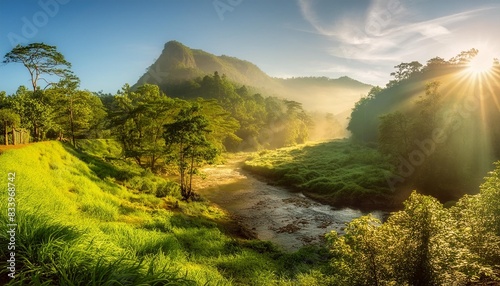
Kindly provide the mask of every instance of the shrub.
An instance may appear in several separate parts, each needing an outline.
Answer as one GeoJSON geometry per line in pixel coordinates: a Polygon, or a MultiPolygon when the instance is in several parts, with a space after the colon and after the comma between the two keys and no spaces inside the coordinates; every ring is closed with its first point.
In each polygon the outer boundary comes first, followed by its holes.
{"type": "Polygon", "coordinates": [[[179,185],[176,183],[171,181],[167,181],[163,183],[160,183],[157,187],[156,193],[156,197],[162,198],[168,196],[175,196],[180,194],[180,192],[179,185]]]}

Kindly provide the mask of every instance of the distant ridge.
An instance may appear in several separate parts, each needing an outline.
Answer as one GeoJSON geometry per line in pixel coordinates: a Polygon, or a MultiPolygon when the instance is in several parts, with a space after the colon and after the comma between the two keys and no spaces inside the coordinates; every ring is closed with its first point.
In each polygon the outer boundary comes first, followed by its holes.
{"type": "Polygon", "coordinates": [[[133,87],[147,83],[157,84],[165,91],[171,86],[213,74],[217,71],[221,75],[225,75],[231,82],[252,87],[267,94],[282,97],[302,103],[305,108],[313,111],[328,112],[335,114],[342,113],[351,109],[356,101],[370,90],[372,86],[345,76],[335,79],[324,77],[296,77],[285,79],[270,77],[254,64],[248,61],[224,55],[218,56],[199,49],[192,49],[177,41],[169,41],[165,45],[160,57],[149,67],[147,71],[137,82],[133,87]]]}

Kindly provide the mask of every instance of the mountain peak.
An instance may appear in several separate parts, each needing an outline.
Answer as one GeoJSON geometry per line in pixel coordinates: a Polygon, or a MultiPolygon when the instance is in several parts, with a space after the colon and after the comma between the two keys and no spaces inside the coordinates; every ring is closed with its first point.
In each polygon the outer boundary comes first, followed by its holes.
{"type": "Polygon", "coordinates": [[[148,70],[139,80],[135,86],[146,83],[150,83],[162,85],[173,83],[179,83],[187,80],[191,80],[201,76],[212,74],[217,71],[220,74],[224,74],[232,81],[257,87],[267,86],[272,84],[272,79],[252,63],[234,57],[226,56],[217,56],[204,51],[190,48],[177,41],[173,40],[166,43],[160,57],[150,66],[148,70]]]}
{"type": "Polygon", "coordinates": [[[166,71],[177,68],[196,68],[196,62],[190,49],[179,42],[175,41],[170,41],[165,44],[164,49],[161,55],[156,64],[160,64],[163,71],[166,71]]]}
{"type": "Polygon", "coordinates": [[[187,47],[181,43],[175,40],[173,40],[166,42],[164,46],[164,50],[168,50],[170,48],[180,48],[178,47],[189,48],[187,47]]]}

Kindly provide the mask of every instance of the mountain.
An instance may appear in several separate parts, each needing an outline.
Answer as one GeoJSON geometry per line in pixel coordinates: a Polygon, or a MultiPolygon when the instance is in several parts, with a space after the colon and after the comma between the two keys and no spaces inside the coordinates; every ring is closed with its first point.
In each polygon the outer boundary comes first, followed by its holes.
{"type": "MultiPolygon", "coordinates": [[[[229,80],[235,83],[252,87],[265,94],[281,97],[302,103],[305,109],[312,111],[327,112],[334,114],[342,113],[352,108],[354,103],[369,91],[372,86],[347,77],[332,79],[324,77],[303,77],[284,79],[271,77],[258,68],[254,63],[225,55],[217,56],[199,49],[192,49],[176,41],[171,41],[166,43],[162,52],[158,59],[148,68],[146,73],[139,79],[135,86],[141,85],[146,83],[157,84],[165,91],[172,86],[217,72],[221,75],[225,75],[229,80]]],[[[166,92],[171,96],[177,95],[166,92]]]]}
{"type": "Polygon", "coordinates": [[[149,68],[147,72],[139,79],[136,85],[140,85],[146,83],[151,83],[161,85],[176,84],[209,74],[213,74],[216,70],[220,75],[225,74],[231,81],[258,88],[268,87],[274,85],[274,80],[262,71],[255,65],[247,61],[241,60],[237,58],[223,55],[217,56],[206,52],[202,50],[192,49],[176,41],[171,41],[165,44],[162,54],[149,68]]]}

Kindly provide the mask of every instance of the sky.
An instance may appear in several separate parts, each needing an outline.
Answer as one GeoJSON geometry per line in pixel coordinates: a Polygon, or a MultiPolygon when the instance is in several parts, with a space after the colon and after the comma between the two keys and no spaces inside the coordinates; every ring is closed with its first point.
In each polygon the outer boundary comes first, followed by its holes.
{"type": "MultiPolygon", "coordinates": [[[[24,45],[35,42],[43,42],[56,47],[72,65],[72,69],[81,80],[81,89],[114,93],[126,83],[133,84],[160,55],[166,42],[176,40],[191,48],[204,50],[217,55],[229,55],[252,62],[272,77],[323,76],[334,78],[347,76],[369,84],[385,86],[396,64],[417,60],[424,64],[430,59],[437,56],[448,59],[465,50],[476,48],[480,54],[493,58],[500,58],[500,38],[497,31],[500,26],[500,2],[495,0],[242,0],[0,0],[0,53],[2,57],[18,44],[24,45]]],[[[20,64],[0,64],[0,89],[11,95],[21,85],[30,86],[28,71],[20,64]]]]}

